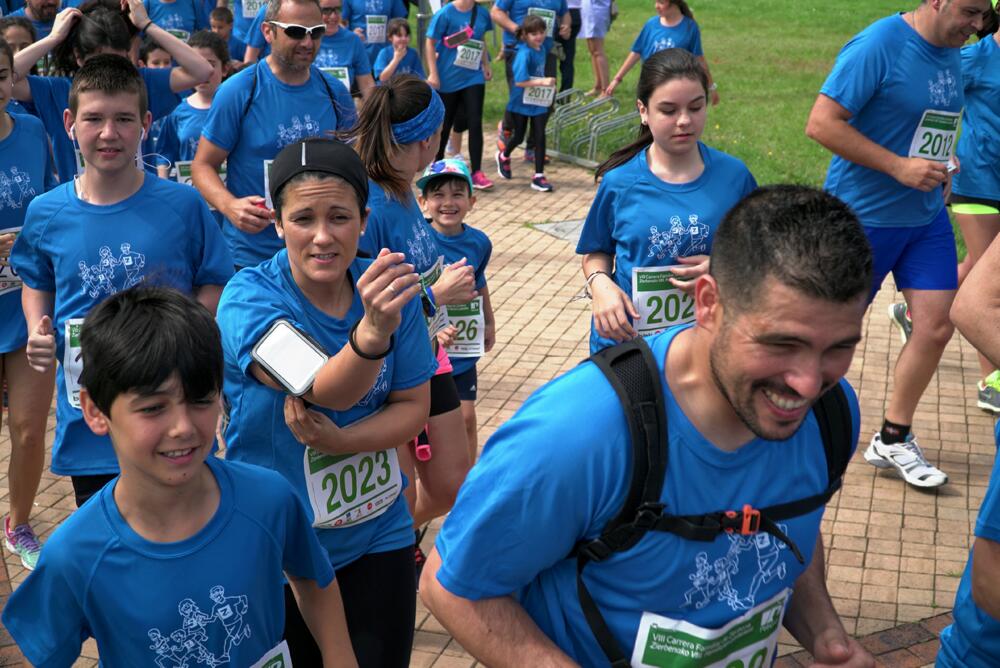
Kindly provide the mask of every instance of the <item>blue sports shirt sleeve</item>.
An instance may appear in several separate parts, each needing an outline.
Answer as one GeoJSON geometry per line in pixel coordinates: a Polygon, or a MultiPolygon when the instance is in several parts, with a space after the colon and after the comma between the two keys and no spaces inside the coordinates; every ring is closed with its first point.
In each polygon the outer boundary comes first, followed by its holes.
{"type": "Polygon", "coordinates": [[[232,277],[234,270],[234,263],[218,223],[203,200],[199,196],[194,214],[200,222],[198,226],[201,232],[200,245],[192,249],[192,260],[194,264],[194,275],[193,286],[198,287],[208,285],[224,285],[232,277]]]}
{"type": "Polygon", "coordinates": [[[179,160],[180,148],[177,132],[177,115],[172,113],[165,119],[156,145],[157,161],[157,165],[162,165],[171,166],[179,160]]]}
{"type": "Polygon", "coordinates": [[[822,87],[820,92],[838,103],[853,115],[858,113],[877,92],[889,71],[891,55],[875,40],[869,39],[870,33],[866,31],[853,38],[843,48],[838,56],[833,69],[822,87]]]}
{"type": "Polygon", "coordinates": [[[48,213],[43,202],[36,198],[28,206],[22,231],[18,236],[11,251],[10,262],[25,285],[36,290],[55,293],[55,275],[50,256],[41,249],[44,232],[48,222],[48,213]]]}
{"type": "Polygon", "coordinates": [[[201,135],[220,148],[228,152],[236,146],[241,125],[241,117],[242,111],[250,92],[247,87],[239,85],[238,74],[225,82],[218,88],[212,104],[201,135]]]}
{"type": "MultiPolygon", "coordinates": [[[[289,482],[281,477],[281,482],[285,492],[283,500],[284,514],[283,570],[296,577],[314,580],[320,588],[326,588],[334,579],[334,574],[327,551],[321,545],[312,526],[307,512],[302,503],[295,494],[289,482]]],[[[275,477],[281,476],[275,473],[275,477]]]]}
{"type": "Polygon", "coordinates": [[[589,210],[583,226],[576,250],[576,254],[583,254],[601,252],[614,256],[616,252],[616,244],[612,235],[614,226],[616,192],[612,185],[612,181],[605,177],[600,184],[594,200],[589,210]]]}

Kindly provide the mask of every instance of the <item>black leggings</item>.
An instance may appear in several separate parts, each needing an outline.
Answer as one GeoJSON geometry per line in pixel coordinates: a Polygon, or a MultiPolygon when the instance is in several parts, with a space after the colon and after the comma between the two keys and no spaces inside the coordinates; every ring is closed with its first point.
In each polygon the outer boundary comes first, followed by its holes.
{"type": "MultiPolygon", "coordinates": [[[[513,69],[513,59],[516,52],[514,47],[505,52],[505,73],[509,91],[515,88],[513,69]]],[[[546,61],[544,71],[545,77],[556,77],[558,60],[554,54],[550,51],[546,56],[546,61]]],[[[512,132],[514,128],[513,112],[505,109],[502,121],[502,129],[507,132],[512,132]]],[[[534,150],[534,141],[533,136],[529,136],[526,146],[526,150],[534,150]]],[[[551,108],[546,113],[546,117],[552,112],[551,108]]]]}
{"type": "MultiPolygon", "coordinates": [[[[414,548],[411,546],[393,551],[367,554],[338,570],[336,575],[343,601],[350,638],[359,666],[375,666],[387,668],[408,668],[414,636],[416,589],[414,548]]],[[[298,608],[290,587],[285,584],[285,634],[294,666],[323,666],[321,654],[298,608]]]]}
{"type": "Polygon", "coordinates": [[[547,112],[534,116],[528,116],[511,112],[513,123],[513,135],[508,143],[504,152],[505,157],[510,157],[511,151],[524,140],[530,119],[531,133],[529,143],[534,143],[534,159],[535,173],[540,174],[544,173],[545,155],[545,128],[549,114],[547,112]]]}
{"type": "Polygon", "coordinates": [[[441,140],[436,159],[441,160],[444,156],[446,146],[460,108],[462,109],[469,133],[468,139],[471,168],[473,172],[481,170],[483,147],[483,130],[482,123],[485,92],[485,84],[479,84],[448,93],[439,93],[445,108],[445,113],[441,135],[441,140]]]}

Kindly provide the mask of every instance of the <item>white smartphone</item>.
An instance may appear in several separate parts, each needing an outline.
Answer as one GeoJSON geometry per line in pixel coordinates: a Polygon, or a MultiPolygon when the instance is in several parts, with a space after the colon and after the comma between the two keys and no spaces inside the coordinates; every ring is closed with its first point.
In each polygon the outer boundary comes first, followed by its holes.
{"type": "Polygon", "coordinates": [[[309,391],[318,373],[330,357],[317,342],[286,320],[276,320],[252,349],[251,353],[253,360],[291,395],[300,396],[309,391]]]}

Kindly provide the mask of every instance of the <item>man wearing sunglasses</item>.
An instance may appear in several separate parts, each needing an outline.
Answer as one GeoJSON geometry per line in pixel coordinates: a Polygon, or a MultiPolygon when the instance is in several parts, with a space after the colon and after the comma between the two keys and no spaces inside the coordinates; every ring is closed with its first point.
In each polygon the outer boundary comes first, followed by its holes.
{"type": "MultiPolygon", "coordinates": [[[[350,30],[342,29],[341,22],[344,0],[320,0],[320,7],[326,31],[323,36],[318,54],[314,63],[319,69],[333,76],[343,83],[355,96],[360,95],[364,100],[375,86],[371,66],[364,44],[359,36],[350,30]]],[[[247,46],[246,62],[255,63],[260,54],[266,56],[269,50],[260,26],[265,22],[266,4],[260,10],[252,28],[247,46]]]]}
{"type": "Polygon", "coordinates": [[[271,257],[284,246],[272,225],[272,206],[265,196],[268,191],[267,170],[271,161],[283,147],[309,137],[323,136],[352,127],[357,117],[349,91],[333,77],[314,66],[326,26],[317,0],[268,0],[261,32],[272,50],[269,56],[228,79],[218,90],[206,123],[192,167],[193,182],[208,202],[225,215],[223,231],[237,267],[254,266],[271,257]],[[227,180],[224,184],[217,171],[223,162],[227,162],[227,180]]]}

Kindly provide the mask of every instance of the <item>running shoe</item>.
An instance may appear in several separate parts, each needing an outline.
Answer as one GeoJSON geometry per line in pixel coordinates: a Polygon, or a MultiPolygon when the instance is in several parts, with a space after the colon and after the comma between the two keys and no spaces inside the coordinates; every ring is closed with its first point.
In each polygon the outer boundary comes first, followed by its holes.
{"type": "Polygon", "coordinates": [[[34,570],[41,552],[41,545],[35,533],[28,524],[19,525],[11,529],[9,514],[4,521],[5,542],[7,549],[20,558],[24,567],[29,570],[34,570]]]}
{"type": "Polygon", "coordinates": [[[488,179],[482,170],[478,170],[471,175],[473,186],[474,188],[480,190],[487,190],[493,188],[494,184],[491,180],[488,179]]]}
{"type": "Polygon", "coordinates": [[[498,173],[501,178],[508,180],[512,178],[511,165],[511,161],[510,157],[504,157],[502,151],[498,151],[496,154],[496,161],[498,173]]]}
{"type": "Polygon", "coordinates": [[[540,176],[536,176],[532,178],[530,187],[534,190],[544,192],[552,192],[554,188],[547,180],[544,175],[540,176]]]}
{"type": "Polygon", "coordinates": [[[912,333],[912,322],[909,311],[905,302],[901,303],[894,303],[889,306],[889,317],[893,324],[899,329],[902,343],[905,345],[912,333]]]}
{"type": "Polygon", "coordinates": [[[1000,370],[995,370],[977,385],[977,406],[981,409],[995,413],[1000,413],[1000,370]]]}
{"type": "Polygon", "coordinates": [[[917,443],[913,434],[909,434],[905,442],[893,444],[887,444],[883,443],[880,432],[876,432],[872,438],[869,446],[864,453],[865,460],[878,468],[894,468],[906,482],[916,487],[925,488],[939,487],[947,482],[948,478],[946,474],[929,463],[917,443]]]}
{"type": "MultiPolygon", "coordinates": [[[[524,149],[523,159],[525,163],[533,163],[535,158],[535,153],[533,149],[524,149]]],[[[544,159],[544,164],[550,164],[550,159],[547,154],[544,159]]]]}

